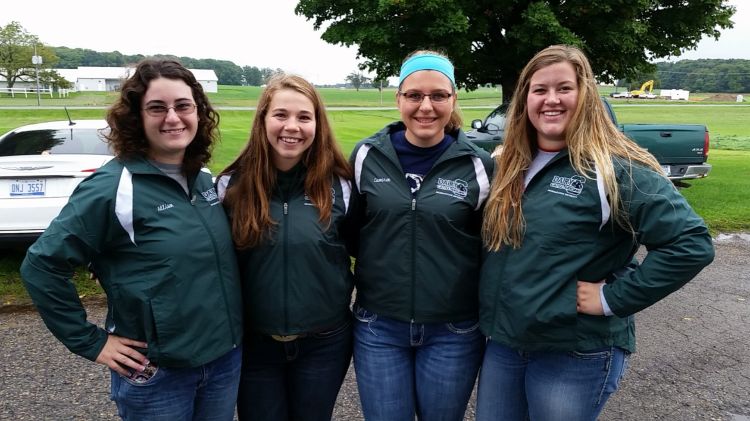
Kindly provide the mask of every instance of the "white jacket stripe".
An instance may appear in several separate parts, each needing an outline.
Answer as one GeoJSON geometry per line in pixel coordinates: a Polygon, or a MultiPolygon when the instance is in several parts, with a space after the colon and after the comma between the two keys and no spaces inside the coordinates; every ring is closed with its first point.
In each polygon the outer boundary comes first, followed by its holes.
{"type": "Polygon", "coordinates": [[[350,205],[351,189],[351,182],[341,177],[339,177],[339,181],[341,185],[342,190],[342,194],[345,208],[345,213],[348,213],[349,203],[350,205]]]}
{"type": "Polygon", "coordinates": [[[479,186],[479,194],[475,210],[479,209],[487,198],[489,194],[489,190],[490,186],[489,179],[482,161],[480,157],[473,156],[472,161],[474,165],[475,173],[477,182],[479,186]]]}
{"type": "Polygon", "coordinates": [[[358,191],[362,192],[361,191],[361,175],[364,161],[372,145],[368,144],[361,146],[357,152],[354,165],[355,181],[358,191]]]}
{"type": "Polygon", "coordinates": [[[231,178],[231,175],[225,174],[220,177],[217,181],[217,193],[220,201],[223,202],[229,182],[231,178]]]}
{"type": "Polygon", "coordinates": [[[133,188],[132,175],[127,168],[123,167],[117,190],[115,202],[115,213],[119,222],[128,235],[134,245],[136,245],[134,238],[133,215],[133,188]]]}
{"type": "Polygon", "coordinates": [[[601,230],[608,221],[610,217],[610,213],[611,209],[607,197],[604,184],[604,181],[598,168],[595,166],[596,179],[598,192],[599,194],[601,210],[602,219],[599,230],[601,230]]]}

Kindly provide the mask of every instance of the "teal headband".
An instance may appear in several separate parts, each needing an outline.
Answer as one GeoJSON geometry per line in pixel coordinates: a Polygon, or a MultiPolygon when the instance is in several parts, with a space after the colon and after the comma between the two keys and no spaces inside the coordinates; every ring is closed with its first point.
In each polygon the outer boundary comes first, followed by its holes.
{"type": "Polygon", "coordinates": [[[450,80],[454,87],[455,87],[454,67],[448,59],[442,56],[431,54],[419,54],[411,57],[402,64],[400,72],[399,87],[408,76],[415,72],[423,70],[433,70],[441,72],[450,80]]]}

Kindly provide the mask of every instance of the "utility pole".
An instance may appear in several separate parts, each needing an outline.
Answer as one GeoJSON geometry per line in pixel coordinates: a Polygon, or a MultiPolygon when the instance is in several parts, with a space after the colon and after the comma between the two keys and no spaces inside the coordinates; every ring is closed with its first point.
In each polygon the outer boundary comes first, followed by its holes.
{"type": "Polygon", "coordinates": [[[39,65],[42,64],[42,57],[37,55],[36,42],[34,45],[34,54],[32,57],[32,64],[35,64],[36,80],[37,105],[40,106],[40,97],[39,74],[39,65]]]}

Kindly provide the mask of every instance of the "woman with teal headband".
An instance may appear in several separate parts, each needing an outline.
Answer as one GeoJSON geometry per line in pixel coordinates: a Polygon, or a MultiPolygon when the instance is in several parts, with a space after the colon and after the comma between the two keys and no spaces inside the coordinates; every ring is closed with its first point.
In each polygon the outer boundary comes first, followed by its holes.
{"type": "Polygon", "coordinates": [[[420,420],[462,420],[480,364],[485,341],[478,329],[478,280],[481,251],[480,229],[483,205],[488,193],[494,164],[488,154],[468,141],[461,129],[462,121],[457,111],[456,89],[453,65],[445,56],[429,51],[418,51],[407,57],[402,66],[396,101],[402,119],[357,144],[350,159],[356,175],[352,196],[351,249],[356,259],[355,278],[357,297],[353,310],[356,318],[354,330],[354,363],[363,413],[368,421],[413,420],[417,413],[420,420]]]}

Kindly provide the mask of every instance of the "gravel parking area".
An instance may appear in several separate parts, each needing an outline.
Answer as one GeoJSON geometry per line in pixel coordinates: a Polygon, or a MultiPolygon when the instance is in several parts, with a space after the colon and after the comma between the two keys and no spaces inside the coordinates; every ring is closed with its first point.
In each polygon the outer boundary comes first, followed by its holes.
{"type": "MultiPolygon", "coordinates": [[[[711,420],[750,421],[750,242],[735,235],[716,242],[717,260],[684,288],[637,316],[638,352],[632,356],[629,370],[618,393],[611,399],[600,420],[711,420]]],[[[0,420],[117,420],[115,405],[109,400],[109,375],[107,369],[70,353],[49,333],[34,310],[0,312],[0,403],[0,420]]],[[[334,420],[362,420],[353,369],[350,369],[335,409],[334,420]]],[[[100,304],[89,304],[87,308],[90,320],[103,320],[105,308],[100,304]]],[[[473,397],[465,419],[474,419],[473,397]]]]}

